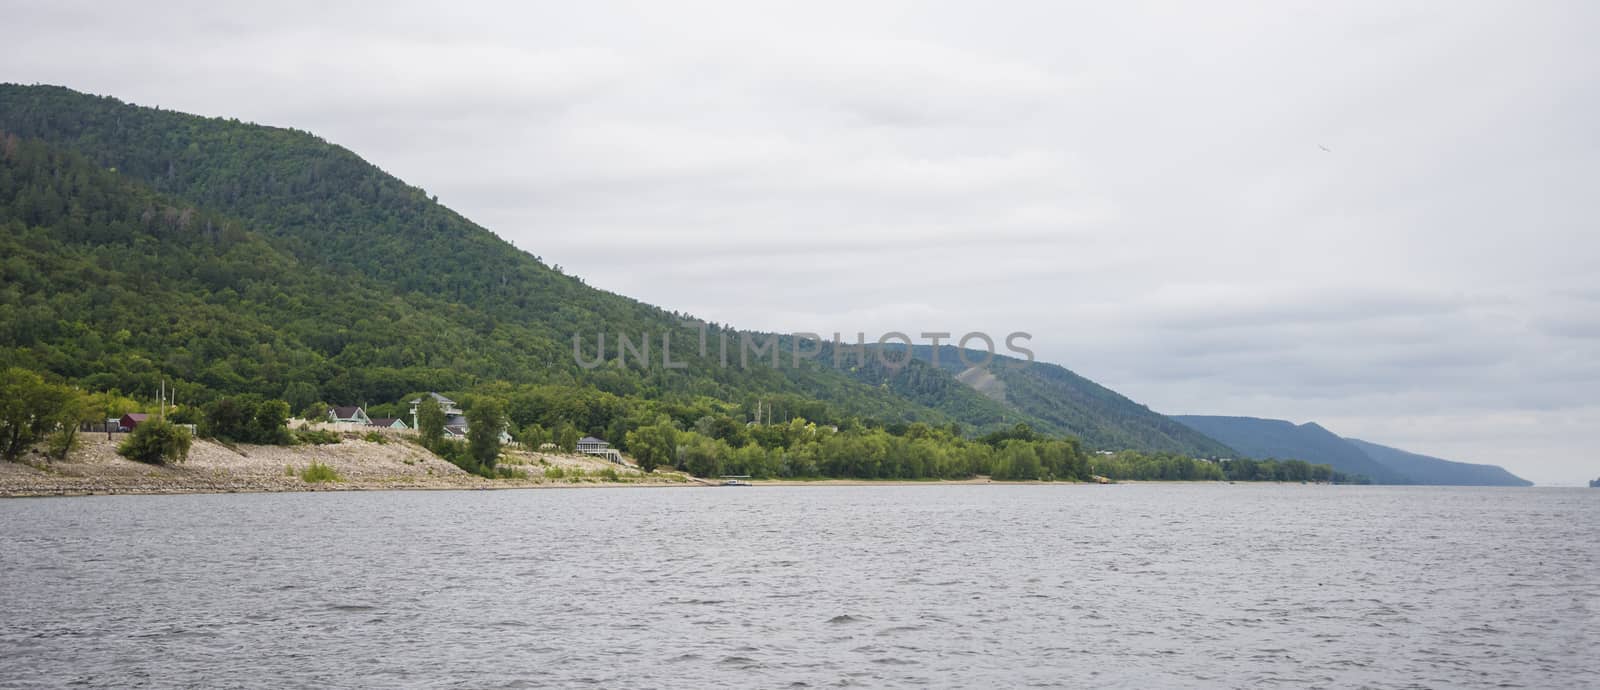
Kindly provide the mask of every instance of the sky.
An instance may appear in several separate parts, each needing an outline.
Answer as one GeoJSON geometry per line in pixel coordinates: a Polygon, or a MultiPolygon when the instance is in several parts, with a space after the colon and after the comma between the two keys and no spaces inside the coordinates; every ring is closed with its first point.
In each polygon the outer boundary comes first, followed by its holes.
{"type": "Polygon", "coordinates": [[[1540,484],[1577,484],[1600,475],[1600,243],[1594,219],[1600,215],[1600,61],[1592,42],[1600,5],[1588,2],[785,2],[347,4],[334,2],[108,4],[1,0],[0,81],[56,84],[147,105],[307,130],[352,150],[524,249],[599,287],[740,328],[790,332],[1028,332],[1038,359],[1059,363],[1164,413],[1243,415],[1318,422],[1340,434],[1461,461],[1499,464],[1540,484]]]}

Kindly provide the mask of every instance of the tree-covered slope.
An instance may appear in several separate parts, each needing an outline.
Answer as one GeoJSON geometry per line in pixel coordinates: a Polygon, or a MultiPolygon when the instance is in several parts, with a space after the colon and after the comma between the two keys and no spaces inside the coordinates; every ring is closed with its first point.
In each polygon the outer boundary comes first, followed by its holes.
{"type": "MultiPolygon", "coordinates": [[[[163,376],[178,377],[181,391],[197,397],[242,390],[276,396],[294,382],[315,386],[324,399],[342,402],[380,400],[421,389],[457,390],[492,381],[593,385],[618,394],[710,396],[735,401],[782,394],[825,401],[835,412],[892,421],[958,422],[981,428],[983,420],[952,416],[904,398],[883,381],[867,381],[816,363],[791,368],[723,366],[716,352],[698,356],[699,330],[678,314],[591,287],[540,262],[352,154],[303,132],[144,108],[60,88],[0,85],[0,132],[21,143],[44,140],[50,161],[9,159],[12,181],[0,192],[8,243],[30,246],[13,253],[17,272],[35,276],[17,283],[5,304],[30,326],[1,344],[5,359],[73,375],[101,374],[95,382],[135,391],[163,376]],[[171,214],[215,219],[206,233],[225,226],[254,243],[232,257],[188,254],[190,237],[135,224],[102,234],[73,231],[80,224],[100,226],[106,192],[88,196],[67,178],[97,178],[140,218],[153,198],[174,209],[171,214]],[[619,332],[655,338],[654,367],[583,369],[573,359],[571,336],[581,332],[589,355],[597,333],[609,333],[608,356],[615,357],[619,332]],[[90,312],[81,308],[99,284],[137,293],[145,309],[90,312]],[[59,280],[87,257],[119,267],[138,255],[140,273],[98,276],[93,284],[59,280]],[[129,331],[129,338],[109,348],[79,350],[74,336],[129,331]],[[660,366],[659,338],[670,331],[677,346],[672,357],[690,366],[670,371],[660,366]],[[187,309],[195,302],[216,303],[215,311],[187,309]],[[236,324],[224,326],[213,318],[224,311],[236,324]],[[282,358],[293,365],[261,368],[282,358]],[[179,331],[163,321],[192,324],[179,331]]],[[[987,402],[958,388],[941,406],[956,411],[987,402]]]]}
{"type": "Polygon", "coordinates": [[[1252,458],[1297,459],[1316,464],[1326,464],[1338,471],[1353,475],[1363,475],[1377,483],[1413,483],[1404,474],[1397,472],[1374,460],[1359,448],[1315,423],[1296,425],[1288,421],[1245,417],[1179,415],[1172,418],[1252,458]]]}
{"type": "MultiPolygon", "coordinates": [[[[1042,428],[1077,435],[1091,448],[1112,450],[1130,448],[1180,453],[1201,457],[1232,456],[1233,451],[1220,442],[1058,365],[998,355],[987,366],[967,367],[954,346],[938,347],[937,366],[957,376],[957,380],[1002,403],[1017,420],[1035,420],[1042,428]]],[[[920,361],[934,362],[934,347],[917,345],[913,353],[920,361]]],[[[967,352],[966,361],[981,365],[987,353],[967,352]]]]}
{"type": "MultiPolygon", "coordinates": [[[[588,286],[490,233],[349,151],[305,132],[147,108],[51,86],[0,85],[0,132],[21,155],[7,157],[0,185],[0,242],[6,245],[0,315],[13,327],[0,334],[0,361],[52,372],[93,387],[144,393],[164,378],[176,381],[180,396],[193,400],[235,391],[282,397],[291,388],[334,403],[391,401],[416,390],[465,390],[497,382],[591,386],[610,393],[648,398],[704,396],[753,407],[762,398],[789,414],[823,403],[831,415],[944,425],[955,421],[974,433],[1025,422],[1046,434],[1079,433],[1090,446],[1217,455],[1227,449],[1101,387],[1050,364],[1002,374],[1007,396],[986,395],[955,379],[958,373],[917,361],[896,371],[869,363],[835,370],[828,356],[793,368],[723,366],[715,350],[702,357],[695,351],[701,332],[680,314],[588,286]],[[655,366],[582,368],[574,361],[571,337],[584,333],[587,355],[598,332],[608,334],[608,357],[616,356],[616,334],[672,334],[674,359],[688,363],[683,370],[655,366]]],[[[712,342],[725,326],[710,324],[712,342]]]]}
{"type": "Polygon", "coordinates": [[[1499,466],[1457,462],[1413,453],[1395,448],[1351,438],[1346,439],[1374,460],[1420,484],[1474,486],[1532,486],[1530,482],[1514,475],[1499,466]]]}

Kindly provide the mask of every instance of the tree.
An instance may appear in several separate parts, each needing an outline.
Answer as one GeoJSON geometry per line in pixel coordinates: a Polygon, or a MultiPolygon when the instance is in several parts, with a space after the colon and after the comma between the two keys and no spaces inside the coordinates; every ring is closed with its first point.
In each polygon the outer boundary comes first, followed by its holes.
{"type": "Polygon", "coordinates": [[[524,427],[516,435],[516,440],[529,450],[538,451],[546,443],[550,442],[550,435],[543,426],[535,423],[524,427]]]}
{"type": "Polygon", "coordinates": [[[289,405],[291,410],[301,411],[306,410],[312,405],[319,401],[319,394],[315,385],[302,381],[294,381],[287,385],[282,394],[282,398],[289,405]]]}
{"type": "Polygon", "coordinates": [[[57,460],[65,460],[72,449],[76,447],[78,430],[83,423],[94,421],[98,418],[103,419],[89,398],[75,391],[62,387],[62,402],[57,414],[58,418],[57,429],[48,439],[49,455],[57,460]]]}
{"type": "Polygon", "coordinates": [[[502,404],[497,400],[489,398],[478,399],[466,413],[468,424],[468,445],[469,455],[482,467],[493,469],[496,465],[500,449],[500,435],[505,425],[505,418],[502,404]]]}
{"type": "Polygon", "coordinates": [[[118,448],[118,453],[132,460],[155,465],[162,465],[172,462],[181,462],[186,459],[191,446],[192,440],[188,431],[164,420],[150,419],[140,424],[118,448]]]}
{"type": "Polygon", "coordinates": [[[253,395],[220,398],[208,404],[199,425],[200,431],[203,436],[226,441],[267,445],[287,445],[293,442],[286,425],[289,409],[287,403],[277,400],[265,400],[253,395]]]}
{"type": "Polygon", "coordinates": [[[556,435],[556,442],[560,451],[570,454],[576,452],[576,447],[580,434],[575,426],[568,422],[563,422],[559,428],[556,435]]]}
{"type": "Polygon", "coordinates": [[[79,407],[76,402],[80,394],[69,387],[47,383],[38,374],[18,368],[9,368],[0,373],[0,458],[13,462],[35,444],[66,423],[76,424],[79,407]]]}
{"type": "Polygon", "coordinates": [[[721,475],[725,456],[731,451],[724,442],[692,432],[684,435],[689,438],[678,447],[680,458],[680,466],[686,471],[696,476],[707,477],[721,475]]]}
{"type": "Polygon", "coordinates": [[[327,421],[328,412],[331,408],[327,403],[320,401],[315,401],[304,407],[299,409],[298,414],[301,419],[316,422],[327,421]]]}
{"type": "Polygon", "coordinates": [[[631,455],[644,472],[652,472],[656,468],[676,461],[678,438],[678,431],[671,423],[670,418],[662,417],[655,424],[639,428],[627,434],[626,443],[631,455]]]}
{"type": "Polygon", "coordinates": [[[198,427],[199,432],[202,436],[227,441],[242,441],[246,433],[246,424],[249,414],[239,400],[229,397],[225,397],[213,401],[206,405],[202,420],[198,427]]]}
{"type": "Polygon", "coordinates": [[[419,434],[424,446],[430,448],[436,448],[442,440],[446,418],[443,411],[431,395],[423,395],[418,406],[417,419],[419,434]]]}
{"type": "Polygon", "coordinates": [[[286,425],[289,414],[289,405],[285,402],[277,400],[264,400],[257,403],[253,411],[250,428],[250,442],[268,445],[289,445],[293,441],[288,431],[286,425]]]}
{"type": "Polygon", "coordinates": [[[1008,440],[1001,446],[994,470],[994,478],[1005,480],[1039,480],[1041,467],[1039,457],[1032,444],[1026,441],[1008,440]]]}

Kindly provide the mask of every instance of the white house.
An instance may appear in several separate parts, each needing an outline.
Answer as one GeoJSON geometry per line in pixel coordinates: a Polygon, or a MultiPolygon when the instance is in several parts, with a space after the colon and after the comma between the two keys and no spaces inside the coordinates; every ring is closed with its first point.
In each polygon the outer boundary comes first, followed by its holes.
{"type": "MultiPolygon", "coordinates": [[[[459,426],[465,427],[465,421],[463,417],[463,412],[455,401],[435,392],[431,392],[427,395],[432,397],[439,406],[447,418],[446,426],[459,426]]],[[[418,410],[423,398],[418,398],[410,401],[410,411],[413,420],[410,428],[420,428],[418,421],[418,410]]]]}
{"type": "MultiPolygon", "coordinates": [[[[444,437],[452,439],[465,439],[468,431],[468,423],[463,411],[455,401],[435,392],[431,392],[427,395],[432,397],[445,415],[444,432],[444,437]]],[[[420,430],[419,415],[419,407],[423,399],[419,398],[409,401],[411,407],[410,411],[413,419],[411,428],[420,430]]],[[[513,439],[504,427],[499,434],[499,439],[502,444],[512,443],[513,439]]],[[[397,422],[400,428],[406,428],[403,422],[397,422]]]]}
{"type": "Polygon", "coordinates": [[[623,464],[622,456],[619,451],[610,448],[608,442],[592,436],[585,436],[576,443],[577,453],[602,457],[614,463],[623,464]]]}
{"type": "Polygon", "coordinates": [[[359,406],[348,406],[346,407],[337,407],[330,409],[328,413],[329,421],[335,423],[352,423],[362,425],[371,425],[371,420],[365,412],[363,408],[359,406]]]}

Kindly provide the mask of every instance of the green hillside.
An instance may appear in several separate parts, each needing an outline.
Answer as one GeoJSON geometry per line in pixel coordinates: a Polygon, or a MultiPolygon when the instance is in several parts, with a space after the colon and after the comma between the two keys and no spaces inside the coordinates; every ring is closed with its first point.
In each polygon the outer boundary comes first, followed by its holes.
{"type": "Polygon", "coordinates": [[[390,400],[413,390],[459,390],[495,381],[591,385],[618,395],[700,395],[735,401],[784,393],[828,402],[835,412],[895,421],[965,421],[904,400],[888,388],[814,364],[795,369],[721,367],[715,352],[702,359],[692,347],[700,335],[681,315],[596,289],[549,267],[348,152],[305,133],[143,108],[54,87],[0,86],[0,130],[21,141],[22,157],[8,161],[7,242],[21,246],[10,263],[38,280],[17,281],[17,299],[6,301],[23,327],[6,343],[9,359],[73,377],[99,372],[94,384],[144,391],[163,375],[180,379],[180,396],[244,391],[276,395],[295,382],[314,386],[329,401],[390,400]],[[670,331],[679,347],[672,359],[690,364],[681,370],[605,367],[585,371],[573,360],[571,335],[585,333],[590,355],[596,333],[610,333],[608,353],[614,357],[617,333],[661,335],[670,331]],[[84,312],[84,302],[99,284],[138,299],[98,312],[84,312]],[[115,333],[130,331],[125,341],[83,350],[66,341],[75,333],[115,333]],[[75,274],[76,262],[96,257],[108,273],[84,282],[58,279],[75,274]],[[120,207],[114,226],[103,220],[105,202],[120,207]],[[171,223],[145,219],[153,203],[171,223]],[[217,308],[194,311],[200,301],[217,308]]]}
{"type": "MultiPolygon", "coordinates": [[[[722,366],[714,349],[703,358],[695,351],[701,332],[682,315],[588,286],[513,246],[353,154],[305,132],[140,107],[59,87],[0,85],[0,243],[4,248],[0,297],[0,364],[45,371],[88,387],[147,395],[164,379],[175,384],[179,400],[200,401],[235,392],[340,403],[390,402],[420,390],[458,391],[540,385],[589,389],[615,396],[664,401],[721,401],[727,414],[750,418],[758,404],[781,415],[831,423],[857,417],[888,423],[958,424],[969,434],[1027,423],[1045,434],[1081,434],[1092,446],[1212,454],[1219,446],[1197,435],[1150,430],[1179,426],[1083,379],[1055,389],[1024,375],[1014,385],[1020,403],[989,397],[957,380],[954,373],[919,361],[895,371],[870,363],[841,369],[815,362],[777,368],[722,366]],[[600,332],[608,334],[608,355],[615,358],[617,334],[672,334],[677,369],[606,366],[584,370],[573,359],[571,336],[585,333],[586,355],[600,332]]],[[[1068,371],[1041,366],[1041,382],[1068,371]]],[[[708,325],[713,343],[726,326],[708,325]]]]}
{"type": "MultiPolygon", "coordinates": [[[[938,367],[956,375],[957,380],[1006,405],[1017,418],[1038,420],[1042,427],[1080,436],[1090,448],[1111,450],[1133,448],[1183,453],[1199,457],[1224,457],[1236,454],[1229,447],[1197,431],[1058,365],[1044,362],[1032,362],[997,354],[987,366],[969,368],[960,358],[956,346],[940,346],[938,353],[938,367]]],[[[934,349],[930,346],[917,346],[913,352],[918,360],[933,362],[934,349]]],[[[987,353],[969,351],[966,356],[968,362],[981,365],[987,353]]]]}

